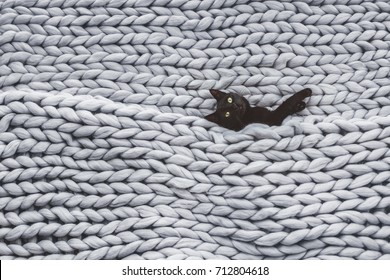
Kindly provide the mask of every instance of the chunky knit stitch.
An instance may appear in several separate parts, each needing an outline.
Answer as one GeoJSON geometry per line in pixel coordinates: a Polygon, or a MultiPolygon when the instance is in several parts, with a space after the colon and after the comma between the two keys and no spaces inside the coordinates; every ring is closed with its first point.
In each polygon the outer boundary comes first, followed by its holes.
{"type": "Polygon", "coordinates": [[[357,259],[390,259],[390,3],[386,1],[340,0],[288,1],[215,0],[4,0],[0,5],[0,259],[357,259]],[[209,92],[211,88],[235,92],[246,97],[253,106],[276,107],[290,95],[304,88],[312,88],[313,94],[305,111],[286,119],[282,126],[250,125],[240,132],[229,131],[202,118],[214,110],[215,102],[209,92]]]}

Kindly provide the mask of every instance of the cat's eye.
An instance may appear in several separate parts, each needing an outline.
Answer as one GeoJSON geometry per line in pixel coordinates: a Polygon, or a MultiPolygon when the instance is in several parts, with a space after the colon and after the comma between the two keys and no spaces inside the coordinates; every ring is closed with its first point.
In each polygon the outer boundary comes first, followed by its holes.
{"type": "Polygon", "coordinates": [[[234,100],[230,97],[227,99],[228,103],[232,103],[233,101],[234,100]]]}
{"type": "Polygon", "coordinates": [[[225,115],[225,117],[229,117],[230,116],[230,112],[226,112],[225,115]]]}

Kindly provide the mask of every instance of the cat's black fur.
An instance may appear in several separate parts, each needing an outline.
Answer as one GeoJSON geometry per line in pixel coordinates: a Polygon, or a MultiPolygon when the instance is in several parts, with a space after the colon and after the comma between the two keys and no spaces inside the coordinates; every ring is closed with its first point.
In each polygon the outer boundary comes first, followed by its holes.
{"type": "Polygon", "coordinates": [[[205,117],[206,119],[226,128],[238,131],[242,129],[250,123],[263,123],[271,126],[276,125],[281,125],[284,119],[290,115],[301,111],[306,108],[306,104],[303,100],[311,95],[312,91],[309,89],[302,90],[285,100],[278,108],[273,111],[268,110],[267,108],[259,107],[251,107],[247,99],[235,93],[226,93],[213,89],[209,91],[217,101],[217,107],[215,112],[205,117]]]}

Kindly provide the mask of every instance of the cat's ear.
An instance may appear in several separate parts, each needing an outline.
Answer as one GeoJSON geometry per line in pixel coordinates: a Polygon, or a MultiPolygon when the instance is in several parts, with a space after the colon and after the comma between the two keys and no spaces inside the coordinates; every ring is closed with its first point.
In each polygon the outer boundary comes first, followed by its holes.
{"type": "Polygon", "coordinates": [[[209,115],[205,116],[205,118],[209,121],[216,123],[218,123],[219,119],[217,113],[216,112],[209,115]]]}
{"type": "Polygon", "coordinates": [[[213,89],[211,89],[210,92],[214,98],[218,101],[224,97],[225,93],[221,91],[213,89]]]}

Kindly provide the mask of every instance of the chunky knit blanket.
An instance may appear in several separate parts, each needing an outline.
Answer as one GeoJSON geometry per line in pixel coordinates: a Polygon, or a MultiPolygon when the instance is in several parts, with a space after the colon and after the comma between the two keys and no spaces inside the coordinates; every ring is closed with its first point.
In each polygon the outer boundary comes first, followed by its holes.
{"type": "Polygon", "coordinates": [[[0,259],[345,259],[390,259],[390,1],[338,0],[292,1],[210,0],[7,0],[0,4],[0,259]],[[202,118],[213,111],[215,102],[208,89],[219,89],[244,95],[253,106],[276,107],[285,99],[303,88],[310,88],[314,92],[305,111],[287,118],[279,128],[255,123],[236,133],[202,118]]]}

